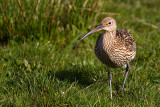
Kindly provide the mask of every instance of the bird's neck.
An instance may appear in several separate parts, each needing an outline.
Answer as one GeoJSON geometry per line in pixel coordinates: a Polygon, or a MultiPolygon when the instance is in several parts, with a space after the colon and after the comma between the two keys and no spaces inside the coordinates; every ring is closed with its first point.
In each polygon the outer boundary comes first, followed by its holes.
{"type": "Polygon", "coordinates": [[[108,32],[105,32],[103,37],[102,38],[103,43],[102,41],[103,46],[102,44],[102,46],[104,50],[108,51],[109,48],[110,50],[110,46],[111,48],[113,44],[114,44],[116,36],[116,31],[111,31],[113,32],[106,31],[108,32]]]}
{"type": "Polygon", "coordinates": [[[110,31],[106,32],[105,37],[106,38],[107,38],[111,41],[115,39],[116,35],[116,30],[114,31],[110,31]]]}

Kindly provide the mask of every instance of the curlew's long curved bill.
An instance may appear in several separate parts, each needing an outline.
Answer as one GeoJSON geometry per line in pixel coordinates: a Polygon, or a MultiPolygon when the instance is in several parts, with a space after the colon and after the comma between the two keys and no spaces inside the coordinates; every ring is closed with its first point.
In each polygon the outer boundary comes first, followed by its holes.
{"type": "Polygon", "coordinates": [[[103,25],[99,25],[99,26],[95,28],[83,36],[76,44],[73,48],[73,51],[75,49],[80,42],[81,41],[88,36],[93,33],[98,31],[103,30],[104,26],[103,25]]]}

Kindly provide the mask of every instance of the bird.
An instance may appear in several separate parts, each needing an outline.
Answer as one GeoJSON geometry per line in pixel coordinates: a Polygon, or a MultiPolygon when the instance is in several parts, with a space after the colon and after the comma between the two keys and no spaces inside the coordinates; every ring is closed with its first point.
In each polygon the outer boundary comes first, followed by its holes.
{"type": "Polygon", "coordinates": [[[135,40],[132,34],[130,34],[130,30],[129,29],[119,30],[118,31],[116,21],[114,18],[110,17],[105,17],[101,22],[101,24],[86,34],[79,40],[73,48],[74,50],[80,42],[81,41],[88,36],[93,33],[103,30],[104,32],[100,34],[97,40],[94,51],[96,56],[101,62],[107,66],[108,75],[109,85],[111,96],[111,100],[112,98],[112,87],[111,83],[112,79],[112,76],[109,69],[112,68],[117,68],[121,67],[126,66],[126,68],[123,82],[122,86],[122,90],[124,90],[124,87],[127,77],[130,67],[130,60],[131,62],[134,58],[136,54],[136,45],[135,40]]]}

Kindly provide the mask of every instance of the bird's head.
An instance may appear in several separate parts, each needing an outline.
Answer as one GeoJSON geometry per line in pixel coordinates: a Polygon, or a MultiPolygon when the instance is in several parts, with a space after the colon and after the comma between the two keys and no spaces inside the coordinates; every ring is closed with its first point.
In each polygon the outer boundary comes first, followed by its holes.
{"type": "Polygon", "coordinates": [[[114,18],[110,17],[108,17],[104,18],[101,22],[101,26],[100,24],[101,28],[100,30],[104,30],[109,32],[116,31],[117,28],[116,21],[114,18]]]}
{"type": "Polygon", "coordinates": [[[117,28],[116,21],[114,18],[110,17],[108,17],[104,18],[101,22],[101,24],[86,34],[80,39],[74,47],[73,49],[75,49],[78,44],[79,44],[79,42],[88,36],[93,33],[101,30],[106,30],[104,31],[109,32],[116,31],[117,28]]]}

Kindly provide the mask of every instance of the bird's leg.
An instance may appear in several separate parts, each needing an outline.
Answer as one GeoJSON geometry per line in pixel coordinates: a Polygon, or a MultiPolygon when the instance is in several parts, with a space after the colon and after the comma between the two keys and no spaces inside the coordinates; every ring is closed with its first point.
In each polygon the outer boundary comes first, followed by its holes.
{"type": "Polygon", "coordinates": [[[125,75],[122,87],[122,91],[124,88],[125,83],[128,73],[128,72],[130,68],[130,66],[128,62],[127,65],[125,75]]]}
{"type": "Polygon", "coordinates": [[[107,68],[108,74],[109,84],[111,95],[111,100],[112,98],[112,88],[111,84],[112,76],[110,73],[108,66],[107,68]]]}

